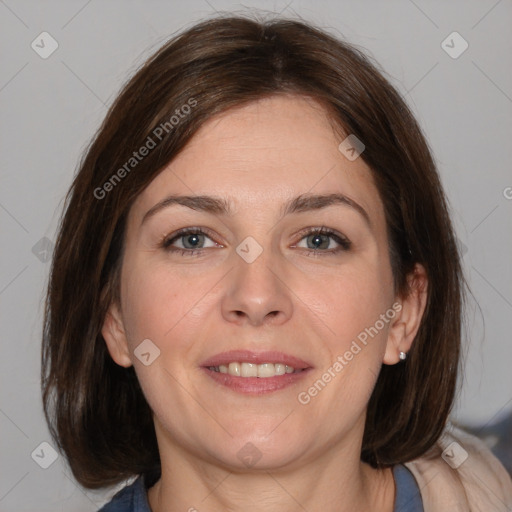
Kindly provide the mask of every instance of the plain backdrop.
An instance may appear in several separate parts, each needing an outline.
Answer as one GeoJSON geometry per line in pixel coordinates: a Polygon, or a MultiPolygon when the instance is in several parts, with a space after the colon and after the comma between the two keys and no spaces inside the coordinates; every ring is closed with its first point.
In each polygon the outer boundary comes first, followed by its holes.
{"type": "Polygon", "coordinates": [[[467,349],[462,390],[453,417],[469,425],[482,425],[497,420],[512,409],[512,272],[512,140],[512,73],[509,59],[512,54],[512,4],[511,0],[417,1],[250,1],[240,4],[222,0],[154,1],[30,1],[0,0],[1,74],[0,78],[1,148],[0,218],[2,239],[0,282],[1,317],[0,472],[0,508],[2,512],[96,511],[116,489],[94,492],[78,487],[61,455],[45,470],[36,454],[44,453],[48,464],[53,444],[43,418],[40,395],[40,342],[43,296],[62,203],[82,153],[121,86],[143,61],[173,34],[218,11],[244,12],[253,8],[306,19],[363,48],[380,64],[389,80],[402,92],[426,132],[451,204],[453,219],[464,256],[464,267],[473,292],[465,338],[467,349]],[[43,54],[58,43],[58,49],[45,59],[43,54]]]}

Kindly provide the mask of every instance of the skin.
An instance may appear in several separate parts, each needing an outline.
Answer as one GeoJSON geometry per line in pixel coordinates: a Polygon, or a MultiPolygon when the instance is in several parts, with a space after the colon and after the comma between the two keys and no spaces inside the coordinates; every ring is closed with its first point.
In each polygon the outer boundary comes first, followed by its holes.
{"type": "MultiPolygon", "coordinates": [[[[351,162],[337,149],[342,139],[334,132],[320,104],[298,96],[275,96],[220,114],[204,124],[184,150],[152,182],[136,200],[129,212],[121,277],[121,304],[111,304],[102,331],[113,360],[126,368],[133,364],[153,414],[162,465],[162,478],[147,492],[152,512],[175,510],[244,511],[351,511],[368,510],[393,511],[395,488],[391,470],[375,470],[360,461],[366,408],[382,364],[398,364],[400,351],[409,351],[425,307],[427,279],[424,269],[418,264],[408,297],[399,296],[394,291],[383,206],[369,168],[360,157],[351,162]],[[214,354],[235,349],[276,350],[302,358],[315,368],[304,381],[273,393],[256,396],[239,394],[212,381],[199,366],[214,354]],[[297,394],[308,389],[350,346],[352,341],[398,301],[402,308],[338,374],[306,405],[299,404],[297,394]],[[359,204],[368,213],[369,225],[356,209],[341,204],[279,218],[281,204],[302,193],[328,194],[340,192],[359,204]],[[177,204],[161,210],[142,223],[145,213],[170,194],[213,195],[232,201],[234,216],[200,212],[177,204]],[[163,239],[186,227],[206,227],[213,233],[198,242],[203,252],[196,257],[167,252],[160,244],[163,239]],[[315,239],[299,232],[305,228],[327,226],[348,238],[352,244],[348,250],[329,254],[327,250],[340,247],[336,240],[323,235],[317,257],[310,254],[315,239]],[[149,339],[160,349],[160,356],[146,367],[133,353],[143,339],[149,339]],[[248,263],[236,253],[236,247],[250,235],[264,250],[254,262],[248,263]],[[250,441],[262,457],[249,469],[236,455],[250,441]]],[[[174,247],[183,248],[187,242],[186,237],[175,240],[174,247]]]]}

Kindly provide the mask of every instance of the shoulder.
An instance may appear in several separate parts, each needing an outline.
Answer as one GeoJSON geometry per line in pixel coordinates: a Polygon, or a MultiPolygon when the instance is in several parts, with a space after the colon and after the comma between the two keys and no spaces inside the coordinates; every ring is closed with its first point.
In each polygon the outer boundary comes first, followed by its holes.
{"type": "Polygon", "coordinates": [[[151,512],[147,500],[146,490],[144,484],[143,476],[140,476],[132,483],[126,486],[116,493],[113,498],[97,512],[151,512]]]}
{"type": "Polygon", "coordinates": [[[426,512],[435,512],[449,510],[456,512],[471,512],[508,511],[512,505],[512,481],[505,469],[498,460],[481,440],[459,429],[450,427],[427,455],[405,464],[413,474],[419,486],[426,512]]]}

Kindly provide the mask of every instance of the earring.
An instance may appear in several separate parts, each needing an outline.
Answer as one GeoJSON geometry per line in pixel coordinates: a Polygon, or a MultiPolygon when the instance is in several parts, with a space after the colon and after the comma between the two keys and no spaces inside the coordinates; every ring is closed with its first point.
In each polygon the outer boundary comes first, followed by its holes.
{"type": "Polygon", "coordinates": [[[407,354],[404,352],[400,351],[399,354],[399,358],[401,361],[405,361],[407,357],[407,354]]]}

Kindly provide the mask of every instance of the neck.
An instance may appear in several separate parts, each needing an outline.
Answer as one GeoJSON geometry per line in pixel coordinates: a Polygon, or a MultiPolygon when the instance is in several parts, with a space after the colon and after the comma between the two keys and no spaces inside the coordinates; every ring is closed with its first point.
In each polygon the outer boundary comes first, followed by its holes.
{"type": "Polygon", "coordinates": [[[177,510],[193,512],[229,512],[243,510],[247,512],[265,511],[294,512],[300,510],[330,512],[351,512],[367,510],[378,510],[382,512],[392,512],[395,492],[394,481],[391,469],[376,470],[356,459],[349,463],[340,450],[331,450],[319,460],[289,469],[233,471],[182,453],[167,464],[162,459],[162,471],[160,480],[148,491],[148,499],[152,512],[166,512],[177,510]]]}

